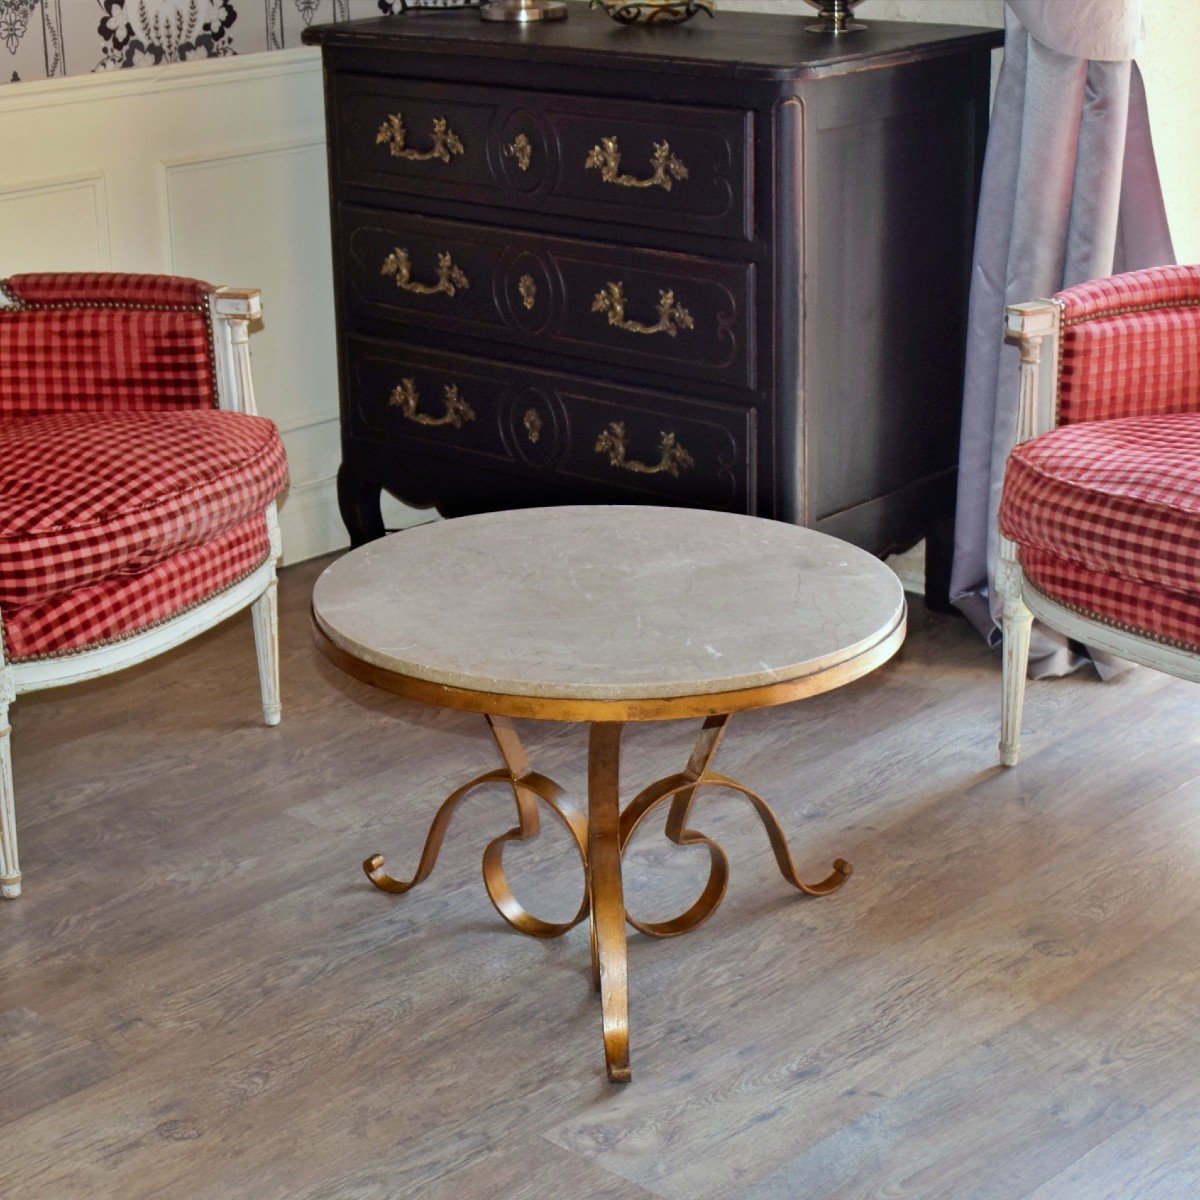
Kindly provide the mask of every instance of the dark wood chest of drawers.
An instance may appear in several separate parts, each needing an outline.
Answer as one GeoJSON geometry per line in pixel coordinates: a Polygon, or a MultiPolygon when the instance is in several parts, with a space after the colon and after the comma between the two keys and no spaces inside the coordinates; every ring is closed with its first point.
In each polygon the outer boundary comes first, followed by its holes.
{"type": "Polygon", "coordinates": [[[944,524],[953,511],[970,252],[987,117],[990,53],[999,31],[881,22],[842,39],[806,33],[800,17],[728,13],[675,28],[626,29],[579,5],[567,21],[530,28],[480,23],[476,14],[402,16],[311,29],[305,39],[324,46],[343,432],[339,498],[354,543],[381,535],[380,490],[451,515],[508,507],[587,502],[679,504],[733,510],[808,524],[881,553],[908,546],[944,524]]]}

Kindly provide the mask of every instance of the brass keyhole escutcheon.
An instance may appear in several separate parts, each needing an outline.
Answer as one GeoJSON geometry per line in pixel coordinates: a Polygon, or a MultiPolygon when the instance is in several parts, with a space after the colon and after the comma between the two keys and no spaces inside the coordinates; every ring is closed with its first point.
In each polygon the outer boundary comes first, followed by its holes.
{"type": "Polygon", "coordinates": [[[543,424],[542,419],[535,408],[530,407],[524,414],[523,423],[530,443],[535,444],[539,441],[543,424]]]}
{"type": "Polygon", "coordinates": [[[504,147],[504,156],[514,160],[520,171],[527,172],[531,167],[533,152],[533,146],[528,136],[523,133],[519,133],[513,142],[504,147]]]}

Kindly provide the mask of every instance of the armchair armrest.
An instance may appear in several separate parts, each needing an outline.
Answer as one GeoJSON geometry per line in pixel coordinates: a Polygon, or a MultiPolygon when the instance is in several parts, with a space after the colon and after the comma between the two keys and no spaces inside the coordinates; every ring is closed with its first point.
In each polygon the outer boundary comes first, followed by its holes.
{"type": "Polygon", "coordinates": [[[1056,300],[1039,300],[1010,306],[1006,309],[1005,326],[1007,334],[1019,343],[1021,356],[1019,407],[1016,440],[1018,444],[1053,428],[1056,423],[1057,364],[1060,342],[1062,307],[1056,300]]]}
{"type": "Polygon", "coordinates": [[[212,291],[208,297],[212,320],[219,403],[221,408],[252,414],[257,412],[250,367],[249,344],[249,322],[262,318],[261,294],[258,289],[222,287],[212,291]]]}

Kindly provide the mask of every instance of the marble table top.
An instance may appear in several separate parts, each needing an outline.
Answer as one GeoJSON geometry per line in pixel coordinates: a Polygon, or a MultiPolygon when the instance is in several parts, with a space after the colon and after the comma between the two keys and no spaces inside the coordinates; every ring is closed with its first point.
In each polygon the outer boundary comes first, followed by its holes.
{"type": "Polygon", "coordinates": [[[313,609],[317,625],[334,644],[358,659],[399,674],[476,691],[551,698],[632,699],[712,694],[787,681],[834,668],[875,645],[904,619],[905,603],[899,578],[877,558],[840,540],[799,527],[742,515],[642,506],[578,506],[513,511],[440,521],[398,533],[352,551],[326,569],[315,585],[313,609]]]}

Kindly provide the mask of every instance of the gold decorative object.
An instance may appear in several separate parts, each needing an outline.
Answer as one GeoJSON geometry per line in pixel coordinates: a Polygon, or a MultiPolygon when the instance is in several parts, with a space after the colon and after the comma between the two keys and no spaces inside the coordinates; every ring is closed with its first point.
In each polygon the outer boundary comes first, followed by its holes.
{"type": "Polygon", "coordinates": [[[686,166],[671,150],[668,142],[655,143],[651,163],[654,169],[650,177],[642,178],[620,172],[621,154],[616,136],[603,138],[588,154],[584,169],[599,169],[603,182],[627,188],[648,188],[659,187],[671,192],[674,181],[686,180],[689,176],[686,166]]]}
{"type": "Polygon", "coordinates": [[[819,10],[819,20],[813,24],[805,27],[807,32],[838,34],[862,30],[868,27],[852,19],[853,9],[863,0],[805,0],[813,7],[819,10]]]}
{"type": "Polygon", "coordinates": [[[532,143],[526,134],[520,132],[513,142],[504,147],[504,155],[515,160],[519,169],[523,172],[528,171],[531,165],[533,149],[532,143]]]}
{"type": "Polygon", "coordinates": [[[688,451],[678,444],[675,433],[662,432],[659,440],[660,462],[650,465],[628,459],[625,427],[623,422],[613,422],[599,435],[594,452],[608,455],[610,464],[615,468],[642,474],[666,473],[678,478],[681,468],[691,468],[695,466],[694,460],[688,451]]]}
{"type": "Polygon", "coordinates": [[[398,288],[418,295],[435,295],[442,294],[453,298],[458,291],[469,288],[469,281],[465,273],[455,265],[449,252],[438,253],[438,275],[436,284],[424,284],[411,281],[411,260],[407,249],[396,247],[385,259],[381,267],[381,275],[394,277],[398,288]]]}
{"type": "Polygon", "coordinates": [[[716,0],[592,0],[591,7],[601,7],[616,21],[623,24],[643,23],[648,25],[658,23],[676,23],[688,20],[702,11],[712,18],[715,12],[716,0]]]}
{"type": "Polygon", "coordinates": [[[543,426],[542,420],[536,409],[531,407],[524,412],[523,423],[530,443],[536,444],[540,438],[540,433],[543,426]]]}
{"type": "Polygon", "coordinates": [[[661,290],[657,309],[659,320],[652,326],[625,317],[627,300],[623,283],[610,283],[594,297],[591,312],[606,312],[609,324],[630,332],[649,335],[664,333],[673,338],[682,330],[693,330],[694,321],[689,312],[675,301],[674,290],[661,290]]]}
{"type": "Polygon", "coordinates": [[[436,160],[445,163],[450,163],[453,155],[464,153],[464,147],[459,137],[449,127],[446,118],[435,118],[433,125],[433,147],[427,151],[418,151],[406,146],[407,132],[401,112],[388,116],[377,131],[376,144],[387,144],[393,157],[415,161],[436,160]]]}
{"type": "Polygon", "coordinates": [[[402,414],[406,419],[425,426],[452,426],[460,429],[466,421],[475,421],[475,414],[472,408],[460,395],[456,384],[446,385],[443,390],[445,413],[438,418],[418,411],[420,398],[412,378],[406,378],[389,394],[389,405],[400,407],[402,414]]]}
{"type": "Polygon", "coordinates": [[[518,287],[525,309],[530,311],[535,307],[537,292],[536,284],[531,274],[525,274],[519,279],[518,287]]]}

